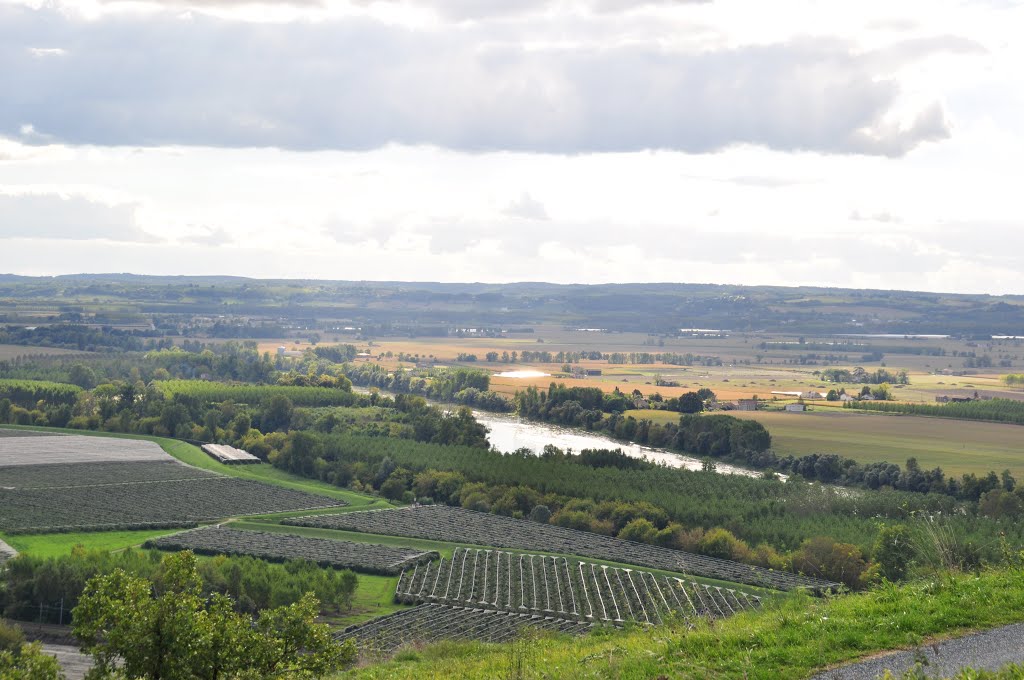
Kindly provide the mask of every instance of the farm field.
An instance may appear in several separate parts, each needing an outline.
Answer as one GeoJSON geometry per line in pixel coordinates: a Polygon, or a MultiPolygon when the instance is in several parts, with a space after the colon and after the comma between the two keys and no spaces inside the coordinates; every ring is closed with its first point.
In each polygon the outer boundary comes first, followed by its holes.
{"type": "Polygon", "coordinates": [[[647,571],[612,567],[558,557],[490,550],[458,548],[449,562],[443,559],[405,569],[396,587],[395,596],[398,601],[409,603],[433,603],[553,617],[583,622],[661,624],[669,616],[717,618],[761,607],[761,599],[738,590],[688,582],[677,577],[658,577],[647,571]]]}
{"type": "Polygon", "coordinates": [[[0,361],[13,359],[19,357],[30,355],[58,356],[63,355],[87,355],[90,353],[76,350],[39,346],[23,345],[0,344],[0,361]]]}
{"type": "Polygon", "coordinates": [[[959,476],[965,473],[985,474],[990,470],[1001,471],[1008,468],[1018,479],[1024,477],[1024,428],[1018,425],[896,415],[862,414],[839,410],[824,412],[791,413],[779,412],[729,412],[733,416],[760,421],[771,432],[773,448],[780,454],[836,453],[863,462],[887,460],[902,465],[909,457],[916,457],[922,468],[940,467],[948,474],[959,476]]]}
{"type": "Polygon", "coordinates": [[[202,452],[198,447],[183,441],[161,437],[57,428],[31,428],[23,426],[5,425],[0,428],[0,437],[20,433],[28,435],[55,435],[60,434],[118,440],[155,442],[168,455],[187,465],[234,478],[258,482],[344,501],[347,505],[337,506],[338,511],[352,506],[375,507],[392,507],[384,499],[357,493],[319,481],[297,476],[269,465],[234,466],[221,464],[202,452]]]}
{"type": "MultiPolygon", "coordinates": [[[[413,548],[423,551],[434,551],[449,560],[453,558],[456,549],[464,548],[471,544],[467,541],[443,541],[401,536],[394,536],[353,531],[280,524],[280,514],[272,519],[249,518],[233,520],[226,525],[232,528],[255,531],[291,534],[310,537],[388,545],[413,548]]],[[[690,574],[691,578],[707,585],[728,588],[736,588],[740,585],[736,582],[690,574]]],[[[529,549],[533,554],[563,557],[580,561],[587,560],[586,556],[565,552],[557,553],[533,547],[529,549]]],[[[625,562],[608,559],[589,558],[609,567],[632,568],[637,566],[631,562],[625,562]]],[[[761,597],[772,596],[776,591],[749,585],[748,591],[761,597]]],[[[659,576],[678,576],[677,571],[649,568],[652,572],[659,576]]],[[[472,548],[493,549],[496,547],[489,544],[472,544],[472,548]]]]}
{"type": "Polygon", "coordinates": [[[0,535],[3,540],[20,552],[44,558],[70,554],[77,545],[95,550],[114,551],[132,547],[140,547],[148,540],[179,531],[179,529],[158,529],[153,530],[104,531],[88,532],[74,532],[47,534],[32,534],[0,535]]]}
{"type": "Polygon", "coordinates": [[[182,465],[150,440],[77,436],[29,436],[0,438],[0,531],[7,533],[44,533],[93,529],[157,529],[241,515],[313,509],[345,505],[343,500],[226,476],[182,465]]]}
{"type": "Polygon", "coordinates": [[[590,632],[592,625],[555,618],[477,609],[470,607],[453,607],[437,604],[422,604],[415,607],[401,610],[359,626],[350,627],[336,636],[338,640],[354,639],[364,659],[386,658],[405,646],[415,647],[443,640],[463,640],[496,643],[509,641],[521,634],[525,626],[535,630],[574,635],[581,635],[590,632]]]}
{"type": "MultiPolygon", "coordinates": [[[[771,391],[805,390],[826,385],[813,373],[829,366],[861,366],[870,371],[883,366],[892,371],[907,370],[911,375],[911,385],[901,389],[897,398],[932,402],[935,395],[978,391],[993,396],[1024,399],[1024,391],[1005,389],[999,372],[989,369],[973,375],[942,375],[939,371],[962,369],[967,354],[989,354],[995,362],[1004,358],[1018,366],[1022,365],[1020,341],[1007,340],[978,343],[950,338],[876,337],[846,335],[801,336],[772,333],[732,333],[724,337],[656,337],[644,333],[576,331],[549,325],[537,325],[534,333],[512,333],[500,338],[380,338],[369,343],[343,339],[372,354],[373,361],[392,369],[412,366],[411,360],[399,361],[398,354],[431,358],[441,365],[459,365],[497,372],[509,370],[536,370],[552,376],[528,378],[492,377],[491,389],[507,395],[529,386],[546,387],[553,379],[574,386],[599,387],[606,391],[640,389],[645,395],[656,390],[668,398],[699,387],[709,387],[723,399],[746,398],[756,394],[764,398],[771,391]],[[572,351],[629,352],[688,354],[720,360],[719,365],[612,364],[604,360],[579,362],[579,367],[601,369],[602,376],[577,379],[556,376],[562,372],[562,363],[529,361],[514,363],[486,362],[486,352],[572,351]],[[680,387],[654,387],[655,376],[680,383],[680,387]],[[458,354],[475,354],[476,362],[457,362],[458,354]],[[877,352],[883,357],[867,356],[877,352]]],[[[294,349],[310,348],[310,344],[284,340],[261,342],[260,350],[274,352],[279,345],[294,349]]]]}
{"type": "Polygon", "coordinates": [[[0,489],[0,530],[6,533],[46,533],[64,530],[158,528],[181,526],[228,517],[339,505],[341,501],[237,479],[218,477],[180,481],[96,485],[92,486],[18,489],[0,489]]]}
{"type": "Polygon", "coordinates": [[[370,511],[287,519],[282,523],[292,526],[344,529],[378,535],[405,536],[457,543],[469,542],[478,545],[576,555],[637,565],[683,574],[689,574],[783,590],[804,588],[821,589],[834,588],[838,584],[790,573],[779,572],[729,561],[617,539],[601,535],[501,516],[444,506],[420,506],[386,511],[370,511]]]}
{"type": "Polygon", "coordinates": [[[370,543],[304,537],[296,535],[238,530],[216,526],[194,529],[147,542],[145,547],[169,551],[192,550],[198,554],[248,555],[271,561],[298,559],[313,561],[321,565],[375,574],[396,575],[406,569],[438,557],[437,553],[370,543]]]}

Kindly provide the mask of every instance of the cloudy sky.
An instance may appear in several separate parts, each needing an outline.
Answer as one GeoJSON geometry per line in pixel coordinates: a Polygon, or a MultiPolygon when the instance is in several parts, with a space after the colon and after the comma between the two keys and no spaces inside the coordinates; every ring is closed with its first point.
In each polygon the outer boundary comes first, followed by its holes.
{"type": "Polygon", "coordinates": [[[802,1],[708,0],[299,0],[265,3],[231,0],[0,0],[0,273],[116,272],[442,281],[667,281],[839,286],[1024,294],[1024,78],[1024,3],[1007,0],[802,1]]]}

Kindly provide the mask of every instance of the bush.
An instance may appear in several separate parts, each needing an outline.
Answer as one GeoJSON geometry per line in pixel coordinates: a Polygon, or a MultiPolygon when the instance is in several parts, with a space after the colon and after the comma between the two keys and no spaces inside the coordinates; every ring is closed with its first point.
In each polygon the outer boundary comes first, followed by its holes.
{"type": "Polygon", "coordinates": [[[716,558],[747,562],[750,558],[750,550],[749,546],[726,529],[720,528],[715,528],[706,532],[698,545],[698,552],[716,558]]]}

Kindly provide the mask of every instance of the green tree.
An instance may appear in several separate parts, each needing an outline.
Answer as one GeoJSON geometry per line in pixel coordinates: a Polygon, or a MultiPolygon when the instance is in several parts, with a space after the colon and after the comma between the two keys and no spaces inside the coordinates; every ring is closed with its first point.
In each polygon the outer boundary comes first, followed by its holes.
{"type": "Polygon", "coordinates": [[[23,644],[19,649],[0,649],[0,678],[7,680],[61,680],[65,677],[55,657],[46,654],[39,643],[23,644]]]}
{"type": "Polygon", "coordinates": [[[199,679],[208,680],[237,677],[322,677],[356,658],[353,644],[336,644],[326,626],[314,623],[320,604],[310,592],[293,605],[263,611],[255,621],[248,615],[234,613],[232,599],[219,593],[204,599],[196,558],[190,551],[165,556],[159,588],[146,579],[132,575],[120,569],[90,579],[74,612],[74,633],[85,651],[93,655],[96,676],[105,677],[119,673],[126,677],[159,680],[199,679]]]}
{"type": "Polygon", "coordinates": [[[678,408],[681,413],[686,413],[690,414],[702,412],[704,408],[704,400],[695,392],[687,392],[680,396],[678,402],[678,408]]]}
{"type": "Polygon", "coordinates": [[[905,578],[911,561],[914,556],[914,547],[911,541],[909,529],[904,525],[899,524],[882,527],[877,536],[872,551],[872,558],[878,566],[878,570],[880,575],[891,581],[898,581],[905,578]]]}

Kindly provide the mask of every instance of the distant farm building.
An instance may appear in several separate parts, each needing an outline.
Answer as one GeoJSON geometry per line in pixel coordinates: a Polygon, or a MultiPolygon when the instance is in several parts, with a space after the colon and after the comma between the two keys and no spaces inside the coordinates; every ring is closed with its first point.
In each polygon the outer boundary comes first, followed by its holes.
{"type": "Polygon", "coordinates": [[[602,376],[602,369],[586,369],[585,374],[587,376],[602,376]]]}
{"type": "Polygon", "coordinates": [[[801,403],[794,403],[792,404],[787,404],[785,407],[785,411],[790,412],[802,412],[806,411],[806,405],[801,403]]]}
{"type": "Polygon", "coordinates": [[[220,463],[229,465],[250,464],[257,464],[262,463],[261,459],[243,450],[228,445],[214,444],[206,444],[202,446],[202,450],[220,463]]]}
{"type": "Polygon", "coordinates": [[[744,411],[756,411],[758,407],[758,399],[739,399],[737,402],[737,410],[744,411]]]}
{"type": "Polygon", "coordinates": [[[820,400],[826,397],[819,392],[813,390],[804,392],[796,391],[772,391],[771,394],[777,396],[796,398],[811,400],[820,400]]]}

